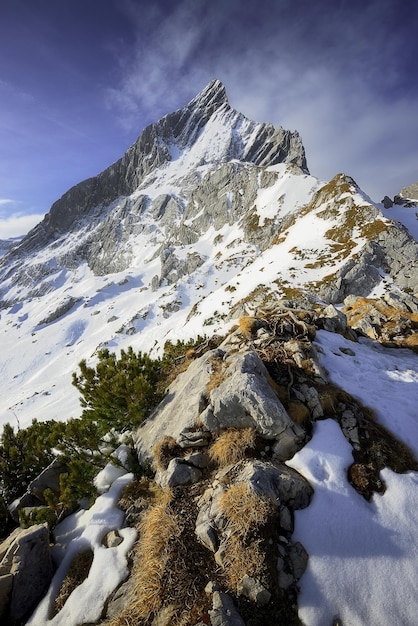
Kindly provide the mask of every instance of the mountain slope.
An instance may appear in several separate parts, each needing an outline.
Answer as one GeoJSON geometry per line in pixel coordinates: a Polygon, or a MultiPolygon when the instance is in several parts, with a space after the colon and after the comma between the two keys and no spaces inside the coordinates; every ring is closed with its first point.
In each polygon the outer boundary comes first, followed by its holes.
{"type": "MultiPolygon", "coordinates": [[[[191,425],[207,426],[201,439],[215,439],[234,419],[258,432],[252,461],[244,454],[245,462],[288,473],[311,495],[311,487],[287,468],[295,467],[314,487],[313,505],[295,513],[280,502],[280,535],[274,509],[268,545],[280,545],[280,558],[271,550],[275,574],[281,559],[280,589],[275,587],[277,615],[281,615],[281,592],[292,586],[286,597],[293,620],[297,623],[297,582],[307,558],[297,539],[309,550],[308,570],[301,582],[300,615],[309,625],[331,623],[337,614],[346,623],[410,623],[416,612],[413,602],[405,606],[414,586],[405,584],[403,596],[383,584],[396,566],[397,581],[414,580],[417,562],[413,551],[405,556],[418,524],[414,508],[405,504],[416,496],[416,473],[393,474],[416,468],[417,353],[396,346],[418,347],[418,243],[404,225],[390,218],[402,216],[373,204],[349,176],[338,173],[329,183],[317,179],[308,172],[304,150],[299,134],[249,120],[229,106],[224,86],[214,80],[186,106],[148,127],[122,158],[99,175],[75,186],[53,205],[43,221],[0,259],[1,405],[0,422],[24,428],[33,418],[65,420],[82,412],[71,376],[81,358],[93,364],[101,347],[116,351],[129,347],[158,355],[167,341],[226,334],[220,348],[196,360],[183,376],[193,376],[184,387],[179,377],[152,418],[137,432],[137,452],[148,457],[158,437],[169,434],[181,438],[191,425]],[[403,464],[395,452],[403,449],[383,427],[393,431],[414,453],[403,464]],[[382,574],[367,600],[365,583],[380,566],[382,574]],[[258,402],[246,381],[252,376],[260,384],[258,402]],[[376,532],[381,545],[364,554],[376,532]],[[375,410],[376,424],[361,402],[375,410]],[[235,389],[229,379],[242,381],[235,389]],[[379,608],[389,602],[386,614],[379,608]]],[[[121,525],[121,515],[101,508],[100,498],[90,512],[96,529],[68,517],[59,540],[67,563],[79,548],[76,538],[84,538],[95,553],[94,566],[106,571],[102,534],[121,525]]],[[[103,597],[98,597],[96,574],[83,583],[83,601],[70,596],[64,611],[51,620],[48,594],[31,624],[92,622],[102,613],[103,597]]],[[[177,490],[172,503],[190,532],[187,546],[196,546],[194,511],[198,486],[192,492],[177,490]]],[[[201,486],[211,507],[213,493],[237,486],[235,471],[215,475],[206,467],[201,486]]],[[[126,576],[125,545],[109,585],[110,590],[126,576]]],[[[229,538],[219,519],[218,540],[229,538]]],[[[240,601],[240,611],[262,611],[240,601]]],[[[268,606],[263,614],[273,623],[268,606]]]]}
{"type": "Polygon", "coordinates": [[[0,323],[3,350],[1,386],[3,405],[0,420],[28,424],[33,417],[63,419],[80,413],[75,390],[71,386],[71,373],[82,358],[93,358],[98,348],[105,345],[114,350],[131,345],[140,350],[160,350],[165,341],[218,332],[242,311],[249,294],[257,295],[254,305],[307,292],[326,301],[340,302],[350,293],[365,296],[403,289],[412,295],[417,287],[418,244],[401,225],[386,219],[350,178],[342,174],[325,184],[308,173],[303,145],[298,134],[251,121],[229,107],[223,84],[214,80],[185,107],[148,127],[121,160],[97,176],[74,187],[53,205],[44,220],[1,260],[0,289],[2,307],[0,323]]]}

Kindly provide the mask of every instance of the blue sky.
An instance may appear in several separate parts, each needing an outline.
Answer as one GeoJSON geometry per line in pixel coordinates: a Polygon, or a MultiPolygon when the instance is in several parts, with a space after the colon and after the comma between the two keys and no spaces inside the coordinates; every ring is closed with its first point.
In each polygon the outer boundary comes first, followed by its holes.
{"type": "Polygon", "coordinates": [[[122,156],[147,124],[184,105],[214,77],[223,80],[232,106],[256,121],[267,121],[301,132],[311,173],[327,181],[340,170],[352,176],[375,201],[396,194],[403,186],[418,181],[418,85],[416,63],[418,56],[418,3],[414,0],[297,0],[148,0],[6,0],[0,4],[0,239],[25,233],[48,211],[52,203],[73,185],[96,174],[122,156]]]}

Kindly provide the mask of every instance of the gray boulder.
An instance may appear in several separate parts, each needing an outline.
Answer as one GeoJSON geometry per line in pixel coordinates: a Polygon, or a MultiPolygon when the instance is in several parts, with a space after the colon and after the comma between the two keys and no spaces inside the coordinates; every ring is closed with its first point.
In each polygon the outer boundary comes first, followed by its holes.
{"type": "Polygon", "coordinates": [[[183,431],[188,432],[192,431],[198,417],[207,404],[206,389],[211,377],[212,368],[211,359],[212,353],[208,352],[199,359],[192,361],[187,370],[179,375],[167,391],[167,395],[147,421],[141,425],[134,435],[135,444],[140,462],[152,457],[152,452],[155,444],[166,436],[171,436],[177,439],[183,431]]]}
{"type": "Polygon", "coordinates": [[[304,508],[309,505],[313,492],[312,488],[304,477],[294,470],[281,463],[268,461],[250,460],[244,467],[237,476],[235,482],[247,482],[253,490],[261,496],[266,496],[295,510],[304,508]]]}
{"type": "Polygon", "coordinates": [[[268,381],[269,377],[266,368],[257,354],[253,351],[229,355],[214,349],[192,362],[187,370],[178,376],[169,389],[166,397],[153,414],[136,432],[134,439],[140,462],[151,457],[153,448],[158,441],[168,435],[177,439],[181,446],[188,447],[199,446],[209,442],[210,434],[193,433],[197,418],[207,431],[217,433],[226,428],[254,428],[261,436],[275,441],[275,456],[281,460],[291,458],[302,445],[305,439],[305,431],[290,418],[268,381]],[[208,386],[219,365],[223,368],[219,384],[209,392],[208,386]]]}
{"type": "Polygon", "coordinates": [[[11,503],[8,508],[11,516],[14,521],[19,522],[19,511],[23,509],[42,506],[47,504],[43,494],[46,489],[50,489],[54,494],[59,495],[60,491],[60,477],[62,473],[68,472],[68,467],[57,457],[53,462],[34,479],[28,486],[26,491],[22,496],[11,503]]]}
{"type": "Polygon", "coordinates": [[[17,528],[0,546],[0,619],[12,624],[18,623],[30,613],[42,597],[48,588],[53,574],[53,570],[49,542],[49,530],[47,524],[42,524],[25,529],[17,528]]]}
{"type": "Polygon", "coordinates": [[[402,292],[389,292],[384,294],[383,298],[390,306],[400,311],[408,312],[409,313],[418,314],[418,298],[406,293],[402,292]]]}
{"type": "Polygon", "coordinates": [[[412,200],[417,200],[418,202],[418,182],[417,182],[407,186],[403,187],[401,190],[399,195],[405,198],[412,200]]]}
{"type": "Polygon", "coordinates": [[[162,487],[168,486],[169,487],[173,487],[181,485],[186,485],[195,483],[199,481],[202,475],[201,470],[182,459],[178,458],[175,458],[170,461],[167,469],[163,472],[158,472],[155,477],[155,481],[162,487]]]}
{"type": "Polygon", "coordinates": [[[256,352],[252,351],[243,354],[239,353],[230,356],[227,360],[224,380],[210,392],[210,398],[216,430],[220,430],[228,428],[253,428],[265,438],[278,440],[278,445],[283,440],[283,454],[285,458],[293,455],[301,445],[305,438],[305,434],[302,428],[292,421],[269,382],[268,372],[256,352]]]}
{"type": "Polygon", "coordinates": [[[342,334],[347,331],[347,318],[345,314],[341,311],[337,309],[330,303],[321,313],[322,323],[323,329],[330,332],[334,332],[342,334]]]}
{"type": "Polygon", "coordinates": [[[385,209],[389,209],[393,207],[393,202],[387,195],[385,196],[384,197],[382,201],[381,201],[385,209]]]}

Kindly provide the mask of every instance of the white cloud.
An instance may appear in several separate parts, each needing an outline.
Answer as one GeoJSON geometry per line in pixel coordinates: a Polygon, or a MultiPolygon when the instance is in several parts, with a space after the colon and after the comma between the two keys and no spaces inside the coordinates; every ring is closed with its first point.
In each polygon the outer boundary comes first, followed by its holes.
{"type": "Polygon", "coordinates": [[[14,202],[14,200],[7,198],[0,198],[0,206],[3,205],[13,204],[14,202]]]}
{"type": "MultiPolygon", "coordinates": [[[[44,214],[33,214],[23,215],[17,213],[6,216],[0,214],[0,239],[3,240],[24,235],[28,233],[31,229],[43,219],[44,214]]],[[[5,203],[0,200],[0,205],[5,203]]]]}

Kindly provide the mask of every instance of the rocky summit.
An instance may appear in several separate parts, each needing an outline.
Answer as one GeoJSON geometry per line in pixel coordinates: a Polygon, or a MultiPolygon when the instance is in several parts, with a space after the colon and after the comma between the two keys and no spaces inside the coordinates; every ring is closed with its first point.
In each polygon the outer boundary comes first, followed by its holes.
{"type": "MultiPolygon", "coordinates": [[[[353,598],[351,569],[338,594],[320,587],[323,563],[337,555],[344,573],[350,534],[339,533],[337,512],[349,501],[364,521],[357,537],[372,519],[375,528],[391,528],[384,505],[393,495],[394,474],[416,478],[417,428],[412,415],[418,399],[418,245],[411,218],[417,185],[403,188],[400,202],[372,203],[347,173],[323,182],[310,173],[299,133],[252,121],[230,107],[223,83],[214,79],[188,105],[148,126],[121,159],[96,176],[77,184],[54,203],[42,221],[20,241],[4,242],[0,265],[0,331],[2,335],[1,423],[26,428],[35,419],[65,421],[81,415],[82,407],[71,376],[81,361],[93,367],[105,350],[119,354],[132,348],[157,358],[178,345],[163,399],[131,437],[143,476],[135,481],[114,467],[104,493],[89,510],[61,509],[64,520],[51,534],[53,561],[46,547],[47,523],[35,526],[32,532],[16,529],[0,546],[0,616],[11,624],[51,625],[112,624],[215,626],[377,624],[378,589],[364,607],[353,598]],[[303,515],[316,514],[319,501],[330,503],[330,546],[347,535],[343,549],[315,544],[303,532],[303,515]],[[20,557],[40,536],[42,561],[20,557]],[[29,566],[42,578],[32,591],[27,588],[29,566]],[[70,563],[77,562],[78,575],[69,577],[70,563]]],[[[57,460],[22,488],[22,494],[8,507],[16,524],[35,507],[49,508],[67,468],[57,460]]],[[[387,594],[389,623],[411,624],[406,601],[401,607],[396,592],[387,594]]],[[[400,578],[414,581],[408,562],[400,578]]],[[[396,493],[411,495],[407,481],[396,493]]],[[[389,553],[403,552],[400,542],[389,553]]],[[[405,528],[413,524],[405,512],[405,528]]],[[[396,527],[391,536],[404,536],[396,527]]]]}

